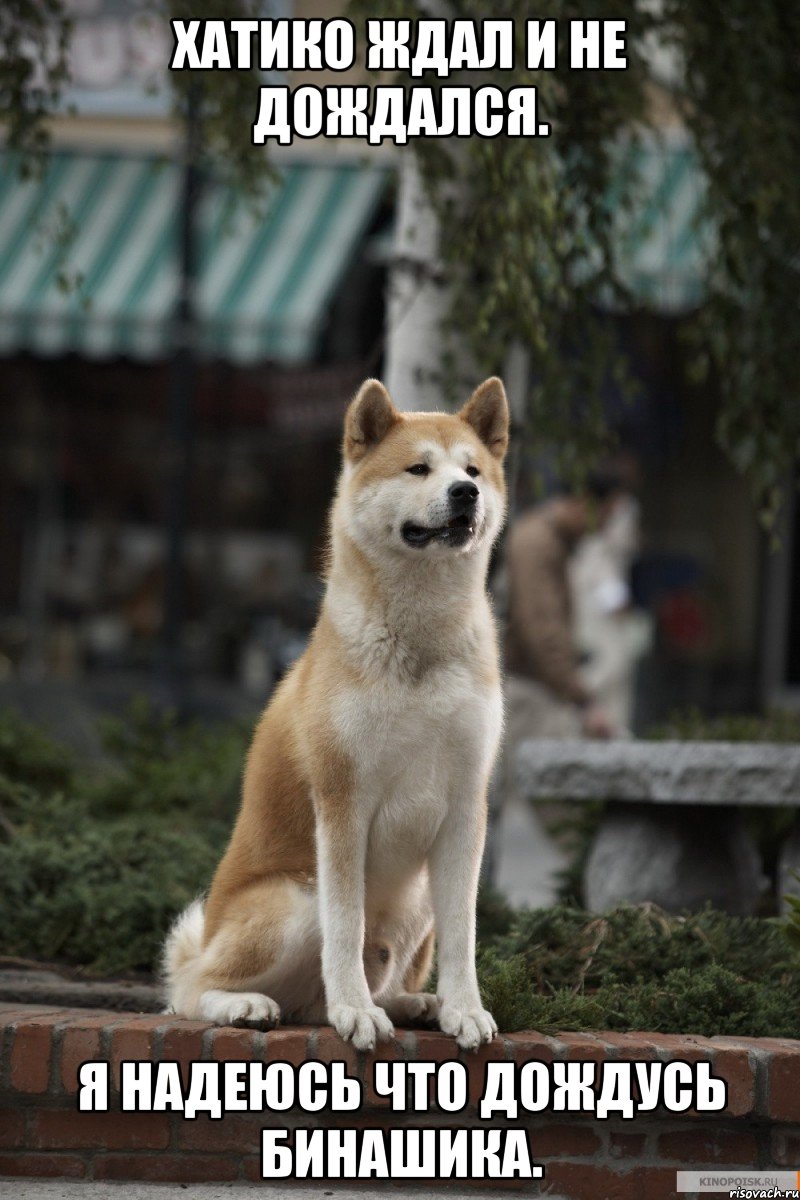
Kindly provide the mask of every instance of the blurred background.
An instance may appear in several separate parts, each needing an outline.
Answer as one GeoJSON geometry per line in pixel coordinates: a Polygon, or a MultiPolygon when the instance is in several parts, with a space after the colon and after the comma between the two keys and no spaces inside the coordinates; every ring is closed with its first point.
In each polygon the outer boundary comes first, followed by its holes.
{"type": "MultiPolygon", "coordinates": [[[[180,121],[163,86],[172,43],[168,23],[142,7],[108,0],[69,0],[68,74],[55,110],[46,120],[51,140],[34,173],[21,173],[19,155],[5,150],[0,190],[0,700],[67,726],[83,708],[117,707],[138,690],[197,712],[220,716],[255,710],[300,649],[316,614],[326,509],[335,483],[342,409],[363,376],[385,372],[392,334],[387,317],[403,152],[324,137],[269,151],[276,175],[256,202],[233,181],[198,167],[190,151],[203,136],[195,111],[180,121]]],[[[623,567],[624,605],[644,614],[628,723],[637,732],[690,705],[712,714],[794,704],[800,694],[800,540],[793,537],[793,505],[784,506],[779,544],[771,553],[746,487],[714,438],[719,386],[713,376],[692,384],[684,334],[702,308],[706,286],[700,206],[704,186],[692,139],[673,98],[676,62],[664,53],[654,64],[648,132],[619,164],[641,182],[616,248],[629,303],[608,305],[603,316],[637,386],[631,399],[609,380],[600,397],[605,417],[627,459],[639,528],[623,567]]],[[[540,446],[514,470],[515,502],[522,504],[553,484],[540,446]]],[[[275,15],[339,16],[335,3],[282,6],[275,15]]],[[[254,108],[241,116],[241,138],[246,139],[254,108]]]]}

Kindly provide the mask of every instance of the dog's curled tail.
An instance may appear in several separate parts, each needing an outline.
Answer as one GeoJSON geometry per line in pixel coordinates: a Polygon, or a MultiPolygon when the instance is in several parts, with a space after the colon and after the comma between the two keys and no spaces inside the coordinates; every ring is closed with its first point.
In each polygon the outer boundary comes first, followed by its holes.
{"type": "Polygon", "coordinates": [[[168,1010],[187,1015],[187,990],[193,991],[192,985],[203,947],[204,921],[204,900],[198,897],[175,920],[166,937],[161,962],[161,974],[168,1010]]]}

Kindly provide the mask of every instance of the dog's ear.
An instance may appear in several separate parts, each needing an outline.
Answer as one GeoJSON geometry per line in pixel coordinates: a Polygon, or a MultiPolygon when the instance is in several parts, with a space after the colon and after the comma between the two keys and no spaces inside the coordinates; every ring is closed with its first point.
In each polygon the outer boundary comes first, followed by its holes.
{"type": "Polygon", "coordinates": [[[494,457],[502,460],[506,454],[509,438],[509,408],[503,383],[498,377],[491,377],[479,386],[466,404],[460,411],[459,416],[472,427],[494,457]]]}
{"type": "Polygon", "coordinates": [[[355,462],[362,458],[369,450],[380,442],[394,425],[401,419],[400,413],[396,410],[386,389],[381,382],[375,379],[369,379],[364,382],[347,410],[344,429],[344,454],[348,460],[355,462]]]}

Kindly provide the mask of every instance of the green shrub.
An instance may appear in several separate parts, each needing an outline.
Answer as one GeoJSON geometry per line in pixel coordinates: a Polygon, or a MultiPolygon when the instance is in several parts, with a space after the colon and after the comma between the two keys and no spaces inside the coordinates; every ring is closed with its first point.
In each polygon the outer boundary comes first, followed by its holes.
{"type": "Polygon", "coordinates": [[[744,977],[755,979],[775,978],[785,964],[789,953],[782,924],[778,919],[733,917],[712,909],[684,916],[669,916],[652,905],[626,906],[598,917],[576,908],[560,907],[519,912],[508,933],[495,940],[496,946],[505,957],[523,956],[539,991],[551,988],[593,989],[618,980],[639,983],[659,979],[680,968],[695,970],[720,963],[744,977]]]}
{"type": "Polygon", "coordinates": [[[711,910],[676,918],[647,905],[622,907],[601,916],[562,906],[516,914],[508,929],[485,941],[479,964],[482,994],[503,1029],[536,1028],[545,1032],[559,1029],[635,1029],[703,1034],[800,1037],[800,1012],[795,1004],[786,1004],[787,995],[800,995],[800,958],[792,954],[783,924],[776,919],[736,918],[711,910]]]}
{"type": "Polygon", "coordinates": [[[71,752],[10,709],[0,709],[0,776],[34,786],[53,787],[66,787],[71,781],[75,764],[71,752]]]}
{"type": "Polygon", "coordinates": [[[1,945],[4,953],[54,959],[84,967],[90,974],[152,970],[158,959],[159,947],[170,921],[208,882],[226,841],[226,828],[218,823],[216,830],[169,829],[163,822],[153,824],[134,817],[93,822],[84,809],[64,802],[56,819],[0,847],[0,920],[3,926],[1,945]]]}
{"type": "Polygon", "coordinates": [[[489,954],[482,959],[480,977],[483,998],[502,1030],[533,1029],[543,1032],[599,1030],[691,1033],[702,1036],[778,1036],[796,1038],[800,1035],[800,1021],[779,987],[743,979],[721,965],[707,966],[694,973],[687,968],[676,969],[658,981],[604,985],[591,994],[560,989],[547,996],[527,989],[524,958],[505,959],[489,954]]]}
{"type": "Polygon", "coordinates": [[[242,724],[207,726],[194,722],[180,723],[173,714],[159,714],[144,700],[136,700],[123,718],[105,718],[100,725],[102,742],[111,764],[94,780],[89,792],[91,807],[98,813],[150,812],[170,815],[189,813],[198,818],[231,818],[236,812],[242,768],[250,731],[242,724]]]}
{"type": "Polygon", "coordinates": [[[653,740],[795,743],[800,742],[800,714],[786,710],[774,709],[762,714],[726,714],[710,717],[694,707],[686,710],[673,712],[664,723],[650,729],[645,736],[653,740]]]}
{"type": "Polygon", "coordinates": [[[39,957],[79,966],[94,974],[153,970],[164,934],[172,918],[207,885],[226,844],[235,810],[247,735],[243,728],[184,726],[137,701],[126,718],[105,721],[101,730],[108,761],[78,769],[67,752],[10,712],[0,716],[0,953],[39,957]]]}
{"type": "MultiPolygon", "coordinates": [[[[796,951],[800,953],[800,896],[793,894],[788,894],[784,897],[788,905],[788,911],[784,926],[787,938],[796,951]]],[[[800,872],[795,871],[791,873],[796,881],[800,883],[800,872]]]]}

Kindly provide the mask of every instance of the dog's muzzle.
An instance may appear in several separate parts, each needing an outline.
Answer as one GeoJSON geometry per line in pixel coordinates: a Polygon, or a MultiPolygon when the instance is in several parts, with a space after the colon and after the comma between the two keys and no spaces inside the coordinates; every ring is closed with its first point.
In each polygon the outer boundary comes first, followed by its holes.
{"type": "Polygon", "coordinates": [[[475,534],[477,527],[477,505],[480,493],[478,487],[470,481],[458,481],[448,487],[448,505],[450,516],[444,524],[437,526],[424,526],[411,522],[406,522],[402,527],[401,533],[405,542],[412,547],[422,548],[435,541],[457,548],[466,544],[475,534]]]}

